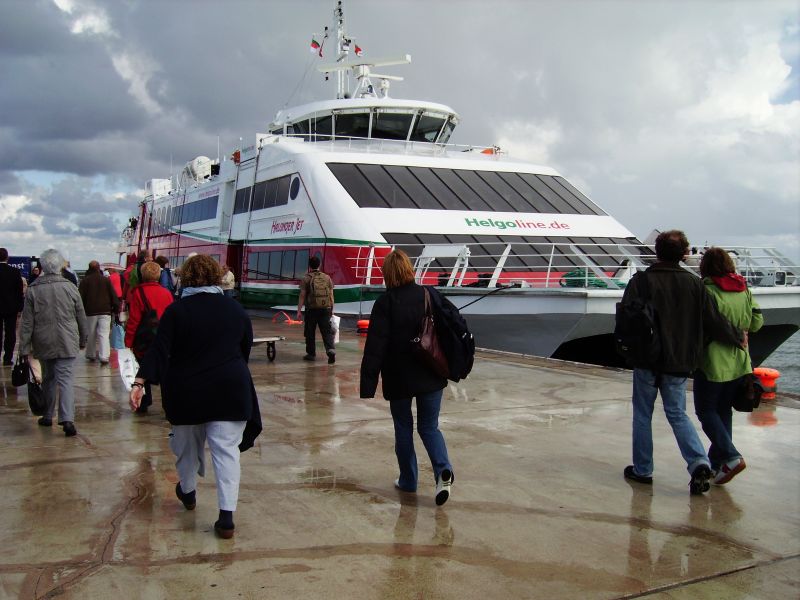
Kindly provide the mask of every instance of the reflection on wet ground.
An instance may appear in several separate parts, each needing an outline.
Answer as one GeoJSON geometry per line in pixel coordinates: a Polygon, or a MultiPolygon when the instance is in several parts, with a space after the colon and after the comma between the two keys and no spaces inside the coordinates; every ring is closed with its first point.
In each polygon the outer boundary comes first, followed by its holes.
{"type": "Polygon", "coordinates": [[[419,442],[420,488],[416,495],[394,489],[396,475],[391,417],[383,399],[358,399],[358,370],[364,339],[344,331],[335,364],[305,363],[301,329],[256,318],[257,335],[281,334],[275,362],[269,362],[261,349],[254,350],[251,363],[266,428],[256,447],[244,454],[236,538],[221,542],[211,533],[217,507],[213,476],[200,481],[197,510],[187,513],[174,496],[175,468],[167,443],[169,428],[156,404],[148,417],[131,415],[117,369],[77,360],[77,438],[65,438],[59,428],[39,428],[27,408],[26,392],[10,386],[10,368],[0,371],[0,512],[0,598],[427,598],[797,598],[800,584],[800,472],[792,465],[798,456],[800,412],[792,401],[769,404],[751,415],[735,414],[736,445],[746,456],[749,468],[728,485],[699,498],[688,495],[688,475],[662,412],[654,420],[656,470],[654,486],[627,483],[621,475],[630,455],[630,375],[624,372],[495,354],[481,354],[470,379],[447,388],[440,421],[457,475],[451,501],[436,508],[432,472],[419,442]]]}

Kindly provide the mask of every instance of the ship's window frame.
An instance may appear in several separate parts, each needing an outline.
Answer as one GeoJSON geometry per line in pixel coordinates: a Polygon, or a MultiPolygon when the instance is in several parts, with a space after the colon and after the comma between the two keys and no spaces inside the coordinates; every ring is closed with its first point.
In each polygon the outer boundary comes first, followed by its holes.
{"type": "MultiPolygon", "coordinates": [[[[433,111],[429,111],[421,110],[417,115],[412,124],[412,128],[409,137],[409,141],[416,141],[434,143],[438,140],[441,133],[449,118],[449,114],[433,111]],[[429,137],[424,133],[419,135],[419,140],[415,137],[420,128],[420,124],[425,119],[435,119],[439,121],[438,127],[435,131],[435,135],[429,137]]],[[[427,129],[429,134],[434,129],[427,129]]]]}
{"type": "Polygon", "coordinates": [[[442,144],[446,144],[450,138],[458,122],[451,116],[444,125],[442,130],[436,143],[442,144]]]}
{"type": "Polygon", "coordinates": [[[374,109],[371,124],[371,138],[376,139],[383,139],[405,141],[409,139],[416,109],[407,109],[392,107],[374,109]],[[386,115],[387,127],[383,129],[381,123],[382,115],[386,115]],[[392,126],[388,123],[392,120],[393,116],[400,126],[392,126]],[[382,132],[386,133],[390,133],[393,135],[377,135],[382,132]]]}
{"type": "Polygon", "coordinates": [[[255,182],[251,198],[251,205],[250,212],[264,208],[265,196],[267,185],[266,181],[255,182]]]}
{"type": "Polygon", "coordinates": [[[309,128],[310,137],[315,141],[328,141],[332,138],[333,126],[333,113],[322,113],[322,116],[313,115],[309,120],[310,127],[309,128]]]}
{"type": "Polygon", "coordinates": [[[334,119],[333,138],[370,138],[372,126],[372,111],[368,108],[362,108],[358,109],[345,109],[333,111],[334,119]],[[344,122],[350,118],[354,121],[360,116],[366,118],[366,130],[363,135],[354,135],[353,130],[349,132],[341,132],[340,127],[340,120],[344,122]]]}

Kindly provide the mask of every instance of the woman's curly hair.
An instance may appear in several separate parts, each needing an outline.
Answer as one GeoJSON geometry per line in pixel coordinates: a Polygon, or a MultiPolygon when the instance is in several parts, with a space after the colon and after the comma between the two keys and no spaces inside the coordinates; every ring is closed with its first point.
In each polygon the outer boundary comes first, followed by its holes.
{"type": "Polygon", "coordinates": [[[181,287],[199,287],[219,285],[221,281],[222,271],[219,263],[208,255],[202,254],[197,254],[187,259],[180,268],[181,287]]]}

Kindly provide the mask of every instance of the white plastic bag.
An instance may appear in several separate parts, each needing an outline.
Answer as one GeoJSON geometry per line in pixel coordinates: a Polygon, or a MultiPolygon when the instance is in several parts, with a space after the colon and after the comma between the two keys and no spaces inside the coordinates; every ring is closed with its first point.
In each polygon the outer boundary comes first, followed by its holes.
{"type": "Polygon", "coordinates": [[[331,330],[333,334],[334,338],[333,343],[338,345],[340,338],[339,333],[340,317],[332,314],[330,321],[331,330]]]}
{"type": "Polygon", "coordinates": [[[117,350],[119,372],[126,389],[130,389],[135,377],[139,367],[138,362],[130,348],[125,348],[117,350]]]}

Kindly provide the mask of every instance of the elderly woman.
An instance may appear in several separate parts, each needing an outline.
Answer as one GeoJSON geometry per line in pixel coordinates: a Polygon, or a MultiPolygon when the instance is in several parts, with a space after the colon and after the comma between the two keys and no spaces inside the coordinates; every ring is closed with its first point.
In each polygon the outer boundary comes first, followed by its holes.
{"type": "MultiPolygon", "coordinates": [[[[148,348],[134,348],[135,335],[141,321],[148,309],[155,310],[157,317],[161,318],[165,310],[173,301],[173,297],[170,291],[161,286],[159,282],[162,269],[157,262],[152,261],[143,263],[140,268],[141,282],[130,294],[129,315],[126,325],[125,344],[127,348],[132,348],[140,359],[148,348]]],[[[146,382],[144,386],[144,394],[139,406],[136,410],[136,414],[146,414],[152,403],[150,383],[146,382]]]]}
{"type": "Polygon", "coordinates": [[[170,305],[163,313],[154,342],[142,361],[130,394],[130,406],[135,410],[140,406],[145,382],[161,382],[163,408],[173,429],[170,445],[175,455],[179,480],[175,492],[187,510],[195,508],[197,475],[203,476],[205,467],[204,446],[208,440],[217,486],[219,517],[214,526],[217,535],[226,539],[234,536],[233,514],[237,505],[240,475],[240,448],[246,423],[254,414],[252,379],[247,365],[253,337],[250,319],[239,304],[224,296],[220,287],[221,271],[218,263],[207,255],[195,255],[181,266],[183,291],[181,300],[170,305]]]}
{"type": "MultiPolygon", "coordinates": [[[[415,492],[417,488],[418,468],[414,445],[414,422],[411,407],[412,398],[416,398],[418,430],[431,462],[436,482],[435,501],[438,506],[444,504],[449,498],[454,477],[444,438],[438,427],[438,419],[443,391],[448,382],[423,363],[412,353],[411,340],[418,335],[425,311],[424,289],[415,283],[413,268],[406,254],[398,249],[386,255],[382,270],[387,291],[376,300],[370,318],[370,326],[361,366],[360,397],[374,398],[379,373],[382,379],[383,397],[389,401],[395,432],[395,448],[400,474],[394,485],[402,491],[415,492]]],[[[432,289],[428,293],[438,293],[432,289]]]]}
{"type": "MultiPolygon", "coordinates": [[[[732,418],[732,402],[738,390],[743,384],[743,378],[753,371],[748,350],[713,341],[705,348],[702,364],[695,374],[693,390],[696,413],[706,434],[711,442],[708,455],[714,475],[713,482],[719,485],[725,484],[747,467],[745,461],[733,443],[732,418]]],[[[745,279],[735,272],[735,265],[729,254],[722,248],[713,247],[706,250],[700,262],[700,270],[706,289],[715,300],[720,313],[736,327],[754,333],[763,326],[763,317],[747,286],[745,279]]]]}
{"type": "Polygon", "coordinates": [[[66,262],[58,250],[48,249],[42,253],[39,261],[43,273],[30,284],[24,305],[20,336],[20,353],[40,360],[42,367],[42,385],[46,403],[45,414],[37,421],[40,426],[52,427],[52,418],[58,396],[58,424],[62,426],[65,436],[69,437],[77,434],[74,422],[73,368],[76,356],[86,345],[88,334],[87,322],[78,288],[60,274],[66,262]]]}

